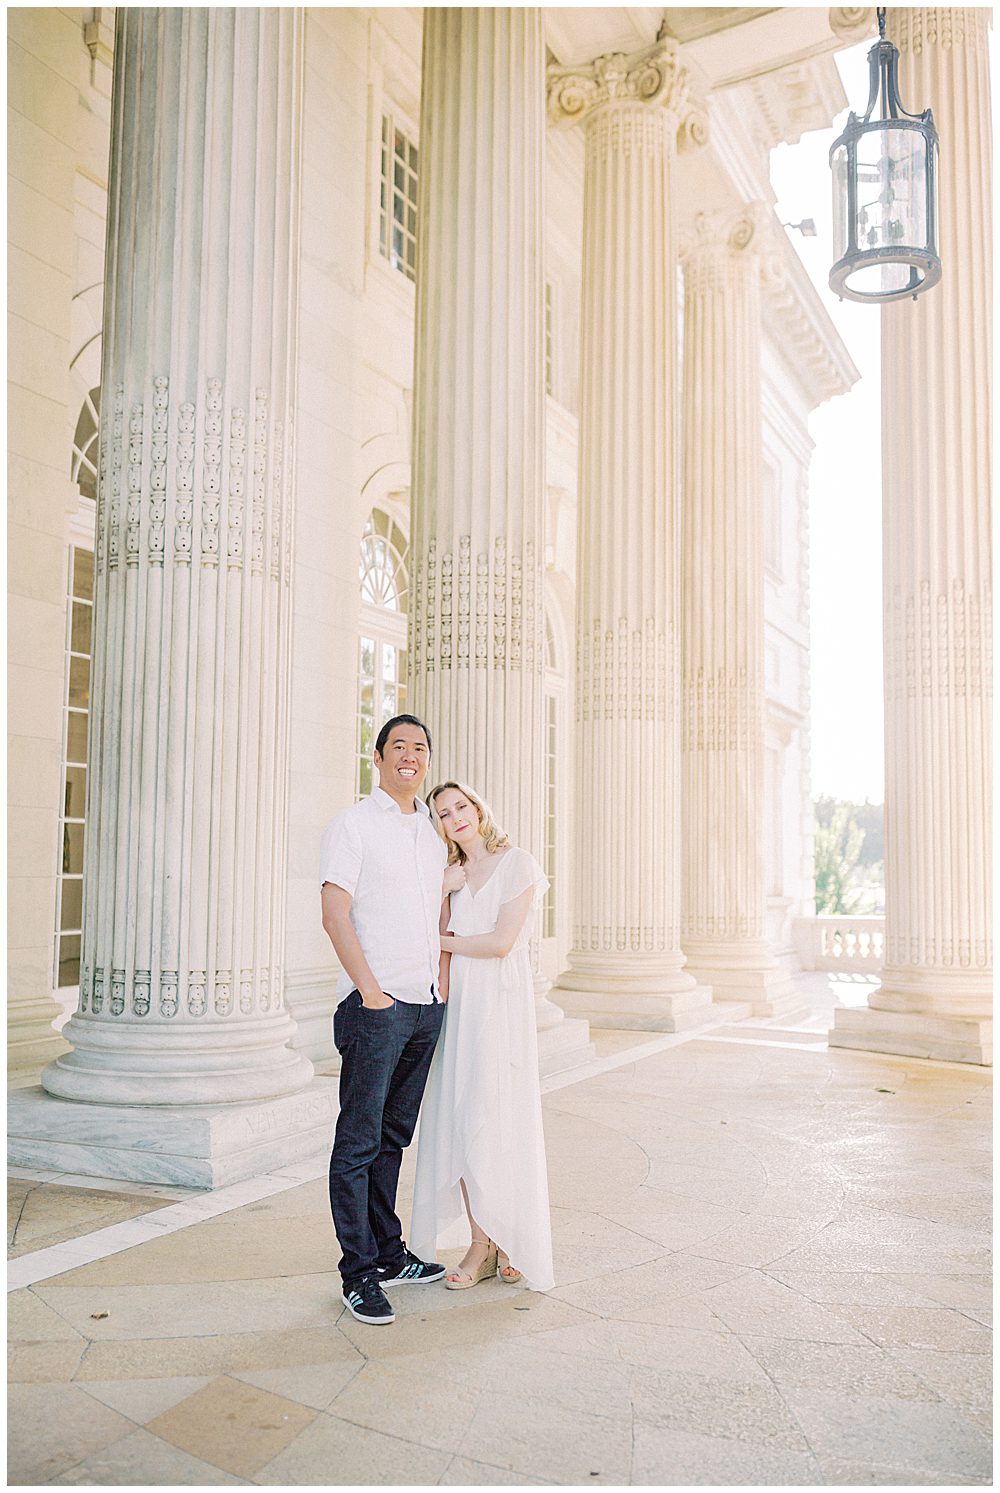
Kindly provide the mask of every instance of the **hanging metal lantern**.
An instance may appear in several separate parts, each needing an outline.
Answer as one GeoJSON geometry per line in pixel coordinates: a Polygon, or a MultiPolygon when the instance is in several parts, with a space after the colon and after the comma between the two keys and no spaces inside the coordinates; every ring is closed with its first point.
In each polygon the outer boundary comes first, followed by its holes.
{"type": "Polygon", "coordinates": [[[937,244],[937,199],[936,190],[938,139],[930,108],[915,116],[903,110],[898,93],[898,49],[885,38],[885,8],[878,8],[879,41],[869,50],[870,92],[866,112],[861,120],[851,111],[844,131],[831,148],[830,159],[833,175],[833,231],[835,260],[828,281],[838,296],[862,302],[887,302],[920,294],[938,282],[942,271],[937,244]],[[878,102],[881,117],[871,118],[878,102]]]}

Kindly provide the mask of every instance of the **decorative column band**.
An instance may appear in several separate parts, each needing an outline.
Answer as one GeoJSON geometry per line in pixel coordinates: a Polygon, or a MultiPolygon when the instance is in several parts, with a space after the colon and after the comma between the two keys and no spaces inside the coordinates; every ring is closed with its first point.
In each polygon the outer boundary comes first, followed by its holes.
{"type": "Polygon", "coordinates": [[[526,541],[520,553],[513,550],[506,535],[497,535],[473,553],[473,537],[461,533],[454,548],[441,549],[436,538],[430,540],[425,554],[416,560],[413,594],[411,672],[419,677],[442,670],[484,669],[534,672],[543,667],[542,642],[543,617],[538,598],[539,573],[534,543],[526,541]]]}
{"type": "MultiPolygon", "coordinates": [[[[195,403],[186,400],[178,409],[172,441],[169,430],[169,380],[165,374],[153,377],[153,417],[149,431],[144,430],[144,403],[133,403],[123,448],[125,390],[122,384],[114,390],[112,419],[101,440],[96,535],[96,575],[119,568],[120,562],[137,567],[144,552],[149,565],[163,565],[167,555],[174,565],[218,566],[222,529],[229,568],[242,569],[246,495],[246,413],[239,405],[230,409],[228,450],[222,449],[223,397],[221,379],[206,380],[200,434],[195,403]],[[195,498],[194,471],[199,443],[203,454],[200,498],[195,498]],[[129,478],[128,508],[122,513],[121,472],[127,461],[129,478]],[[143,470],[148,471],[148,491],[143,502],[143,470]]],[[[269,421],[267,393],[257,389],[254,429],[252,524],[252,573],[264,575],[266,552],[270,581],[290,584],[290,521],[282,477],[283,423],[269,421]]]]}
{"type": "Polygon", "coordinates": [[[901,53],[907,53],[918,56],[927,49],[940,47],[946,50],[968,44],[978,46],[987,45],[991,15],[990,6],[944,8],[902,7],[893,10],[889,30],[891,38],[901,53]]]}

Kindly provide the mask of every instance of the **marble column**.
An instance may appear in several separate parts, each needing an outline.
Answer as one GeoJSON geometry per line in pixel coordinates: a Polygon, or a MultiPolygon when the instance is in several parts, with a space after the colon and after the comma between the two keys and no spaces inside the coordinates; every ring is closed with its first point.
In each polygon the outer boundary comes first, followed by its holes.
{"type": "MultiPolygon", "coordinates": [[[[311,1116],[295,1100],[312,1079],[311,1063],[287,1046],[294,1029],[282,999],[292,541],[291,432],[297,257],[297,174],[302,26],[301,10],[147,9],[118,11],[113,105],[97,530],[94,646],[80,1006],[64,1031],[74,1050],[43,1070],[47,1093],[86,1104],[59,1107],[54,1130],[105,1151],[165,1149],[170,1126],[154,1120],[155,1144],[141,1105],[242,1108],[243,1143],[258,1155],[201,1169],[211,1182],[256,1168],[270,1142],[284,1159],[303,1152],[311,1116]]],[[[214,1136],[201,1160],[218,1160],[214,1136]]]]}
{"type": "Polygon", "coordinates": [[[680,940],[680,512],[676,432],[676,251],[671,194],[672,161],[688,108],[688,87],[675,42],[664,38],[638,54],[601,56],[590,67],[549,69],[549,118],[555,126],[581,124],[585,132],[584,241],[582,273],[577,621],[575,884],[574,937],[568,968],[557,988],[565,1007],[603,1025],[673,1030],[705,1020],[711,993],[685,972],[680,940]]]}
{"type": "MultiPolygon", "coordinates": [[[[424,12],[414,394],[412,548],[416,561],[409,647],[410,700],[434,733],[433,776],[462,779],[484,794],[514,841],[540,857],[543,839],[544,653],[543,547],[545,426],[543,307],[544,201],[544,45],[541,9],[429,8],[424,12]]],[[[542,988],[537,1013],[544,1061],[588,1043],[585,1023],[567,1023],[542,988]]]]}
{"type": "Polygon", "coordinates": [[[716,999],[750,1000],[756,1016],[784,1015],[802,1004],[786,971],[780,968],[766,940],[764,756],[764,611],[761,400],[761,273],[769,260],[768,213],[763,203],[751,203],[734,212],[698,213],[682,244],[684,279],[683,485],[683,861],[682,944],[692,975],[711,984],[716,999]]]}
{"type": "Polygon", "coordinates": [[[900,93],[908,109],[932,108],[941,143],[939,222],[943,280],[920,298],[882,307],[882,379],[886,786],[886,939],[882,982],[866,1009],[837,1012],[832,1044],[983,1064],[991,1061],[991,553],[992,207],[988,11],[973,8],[889,10],[888,31],[900,50],[900,93]]]}

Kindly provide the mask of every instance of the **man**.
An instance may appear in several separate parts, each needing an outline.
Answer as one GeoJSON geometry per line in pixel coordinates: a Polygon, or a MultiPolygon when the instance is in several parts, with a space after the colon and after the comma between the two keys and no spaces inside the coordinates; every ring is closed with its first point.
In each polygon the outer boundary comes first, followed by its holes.
{"type": "Polygon", "coordinates": [[[343,1301],[357,1320],[374,1325],[390,1324],[395,1316],[382,1286],[440,1280],[445,1265],[421,1261],[405,1247],[394,1207],[403,1148],[410,1143],[443,1016],[449,958],[440,954],[439,923],[447,852],[418,793],[428,770],[432,746],[428,729],[413,715],[399,715],[380,730],[373,755],[380,783],[370,797],[337,814],[324,831],[321,849],[322,921],[342,966],[333,1040],[341,1056],[340,1109],[329,1172],[331,1212],[342,1251],[343,1301]]]}

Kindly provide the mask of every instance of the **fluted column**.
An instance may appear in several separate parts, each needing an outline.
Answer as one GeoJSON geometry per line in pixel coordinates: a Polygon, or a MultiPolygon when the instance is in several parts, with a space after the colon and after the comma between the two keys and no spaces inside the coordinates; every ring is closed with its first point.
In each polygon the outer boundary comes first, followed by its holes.
{"type": "Polygon", "coordinates": [[[293,1030],[282,997],[292,521],[290,480],[301,10],[119,9],[115,52],[97,534],[93,685],[89,749],[84,921],[80,1007],[64,1031],[74,1050],[44,1070],[43,1087],[62,1098],[135,1105],[257,1100],[293,1093],[313,1077],[310,1063],[285,1045],[293,1030]]]}
{"type": "Polygon", "coordinates": [[[900,92],[908,109],[932,108],[940,139],[940,247],[944,278],[922,297],[882,307],[882,391],[886,774],[886,946],[881,987],[862,1011],[838,1012],[831,1042],[840,1045],[974,1062],[990,1062],[992,990],[990,821],[991,587],[990,565],[992,252],[991,135],[986,9],[890,9],[889,32],[900,49],[900,92]]]}
{"type": "Polygon", "coordinates": [[[682,245],[684,283],[683,486],[683,897],[682,943],[691,973],[711,983],[716,998],[752,999],[755,1015],[772,1015],[798,1006],[790,978],[780,969],[766,941],[764,765],[764,606],[761,405],[761,273],[768,256],[766,208],[757,202],[732,213],[698,213],[682,245]]]}
{"type": "MultiPolygon", "coordinates": [[[[411,701],[433,731],[436,773],[467,781],[486,796],[513,839],[540,857],[543,838],[543,690],[545,665],[543,579],[544,421],[543,255],[544,251],[544,45],[541,9],[429,8],[424,12],[413,438],[413,550],[416,558],[409,650],[411,701]]],[[[539,980],[538,1029],[563,1026],[563,1012],[547,999],[539,980]]],[[[570,1023],[554,1044],[586,1042],[586,1031],[570,1023]]]]}
{"type": "Polygon", "coordinates": [[[680,937],[679,485],[675,452],[676,270],[671,174],[678,132],[687,112],[687,83],[674,42],[663,39],[641,53],[600,57],[589,68],[549,70],[549,116],[556,126],[582,122],[585,133],[577,622],[575,877],[576,900],[570,968],[558,980],[565,1005],[603,1023],[671,1029],[700,1020],[711,996],[684,971],[680,937]]]}

